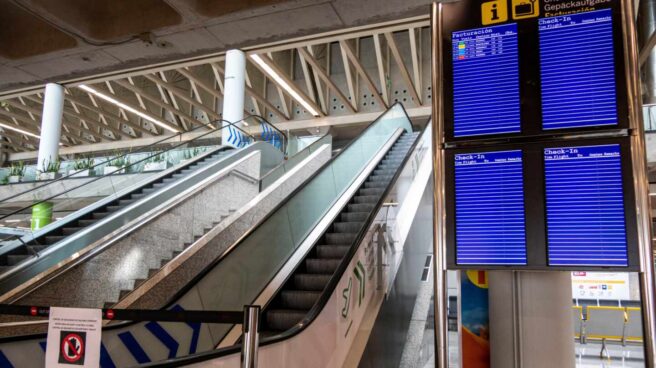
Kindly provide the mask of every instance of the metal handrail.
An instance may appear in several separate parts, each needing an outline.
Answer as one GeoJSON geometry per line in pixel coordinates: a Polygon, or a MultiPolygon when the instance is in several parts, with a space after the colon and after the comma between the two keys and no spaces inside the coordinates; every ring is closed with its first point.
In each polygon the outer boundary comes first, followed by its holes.
{"type": "MultiPolygon", "coordinates": [[[[132,309],[101,309],[102,320],[119,320],[137,322],[152,322],[207,323],[242,325],[242,338],[244,342],[242,350],[242,368],[257,368],[259,343],[259,337],[261,314],[261,307],[254,305],[245,305],[242,311],[213,311],[191,310],[154,310],[132,309]]],[[[28,306],[5,304],[0,304],[0,315],[10,315],[43,318],[49,317],[51,307],[45,306],[28,306]]],[[[17,339],[12,338],[12,341],[21,341],[21,337],[17,339]]],[[[45,338],[48,334],[39,334],[45,338]]],[[[1,338],[0,343],[4,342],[5,338],[1,338]]]]}
{"type": "MultiPolygon", "coordinates": [[[[197,129],[209,126],[219,122],[224,123],[228,123],[228,125],[222,125],[221,128],[215,128],[209,131],[211,133],[223,129],[223,127],[230,125],[238,129],[246,135],[254,140],[257,139],[237,125],[240,121],[233,123],[223,119],[219,119],[206,124],[197,126],[190,130],[172,135],[157,141],[141,148],[135,152],[127,152],[120,155],[114,156],[91,167],[88,169],[92,169],[106,164],[118,158],[122,158],[134,153],[145,152],[149,149],[175,137],[190,133],[197,129]]],[[[34,187],[2,199],[0,199],[0,204],[1,204],[15,198],[59,182],[72,177],[84,170],[80,170],[68,174],[56,179],[47,181],[46,183],[34,187]]],[[[193,141],[200,137],[196,137],[183,143],[187,143],[193,141]]],[[[158,153],[166,152],[179,146],[173,147],[158,153]]],[[[119,170],[117,170],[107,175],[100,176],[100,178],[110,175],[119,170]]],[[[156,155],[153,155],[146,158],[151,158],[156,155]]],[[[132,164],[126,167],[126,168],[132,166],[132,164]]],[[[0,220],[4,218],[0,216],[0,220]]],[[[135,163],[141,162],[141,160],[135,163]]]]}
{"type": "MultiPolygon", "coordinates": [[[[189,143],[221,130],[229,126],[233,126],[244,132],[249,137],[254,141],[256,141],[255,137],[244,131],[235,124],[227,121],[219,120],[217,122],[227,122],[228,124],[207,132],[189,141],[185,141],[160,152],[151,155],[134,162],[127,166],[115,170],[108,174],[95,177],[91,180],[53,195],[44,199],[39,200],[27,206],[6,214],[0,216],[0,221],[10,216],[14,215],[31,208],[36,205],[43,203],[80,188],[102,179],[113,175],[118,172],[141,163],[161,154],[172,150],[181,146],[189,143]]],[[[0,202],[23,195],[41,187],[36,187],[8,198],[0,202]]],[[[56,180],[60,180],[75,175],[75,173],[65,177],[56,180]]],[[[11,240],[12,239],[6,239],[2,241],[11,240]]],[[[50,182],[47,185],[54,183],[50,182]]]]}
{"type": "Polygon", "coordinates": [[[247,119],[251,117],[256,118],[260,120],[259,123],[262,124],[266,123],[267,125],[271,127],[283,137],[283,146],[282,151],[285,155],[286,157],[288,153],[287,150],[289,142],[289,138],[287,134],[286,134],[262,116],[254,114],[250,114],[245,118],[243,119],[247,119]]]}

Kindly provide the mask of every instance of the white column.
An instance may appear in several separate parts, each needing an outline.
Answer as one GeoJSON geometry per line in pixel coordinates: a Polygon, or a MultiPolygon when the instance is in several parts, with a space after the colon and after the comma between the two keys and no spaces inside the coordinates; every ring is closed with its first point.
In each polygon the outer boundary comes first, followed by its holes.
{"type": "Polygon", "coordinates": [[[59,145],[61,135],[61,131],[64,102],[64,90],[63,86],[53,83],[48,83],[45,89],[39,148],[38,154],[37,169],[41,171],[45,164],[58,159],[59,145]]]}
{"type": "MultiPolygon", "coordinates": [[[[245,80],[246,57],[245,53],[240,50],[229,50],[226,55],[224,87],[223,110],[222,118],[227,121],[236,123],[244,118],[245,80]]],[[[234,140],[234,136],[239,133],[235,129],[225,128],[222,133],[222,145],[237,146],[238,143],[234,140]],[[233,136],[231,140],[231,132],[233,136]]],[[[229,124],[223,122],[224,126],[229,124]]]]}

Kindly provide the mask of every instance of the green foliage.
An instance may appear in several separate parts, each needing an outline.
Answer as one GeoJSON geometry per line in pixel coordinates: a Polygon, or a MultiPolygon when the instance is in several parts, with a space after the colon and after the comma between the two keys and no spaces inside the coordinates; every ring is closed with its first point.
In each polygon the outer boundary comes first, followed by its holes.
{"type": "Polygon", "coordinates": [[[149,162],[156,163],[162,162],[166,161],[166,157],[165,153],[161,152],[155,154],[150,158],[149,162]]]}
{"type": "Polygon", "coordinates": [[[84,158],[77,159],[74,161],[73,168],[76,171],[86,170],[90,169],[94,166],[95,162],[96,161],[92,158],[86,157],[88,158],[82,157],[84,158]]]}
{"type": "Polygon", "coordinates": [[[121,168],[126,166],[129,165],[129,161],[125,155],[120,155],[116,156],[110,161],[109,166],[113,166],[121,168]]]}
{"type": "Polygon", "coordinates": [[[53,161],[52,159],[50,160],[46,160],[44,161],[41,169],[40,170],[41,173],[50,173],[48,172],[58,173],[61,167],[61,161],[58,159],[53,161]]]}
{"type": "Polygon", "coordinates": [[[23,177],[26,169],[23,161],[19,161],[18,163],[12,163],[10,169],[9,176],[16,176],[23,177]]]}
{"type": "Polygon", "coordinates": [[[9,176],[6,176],[0,180],[0,185],[7,185],[9,182],[9,176]]]}

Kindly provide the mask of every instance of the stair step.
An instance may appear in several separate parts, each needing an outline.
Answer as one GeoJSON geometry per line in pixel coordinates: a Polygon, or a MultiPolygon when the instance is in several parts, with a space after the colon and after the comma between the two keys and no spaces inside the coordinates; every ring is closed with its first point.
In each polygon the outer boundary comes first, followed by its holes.
{"type": "Polygon", "coordinates": [[[266,311],[266,321],[267,329],[274,330],[278,330],[285,331],[289,329],[295,325],[299,322],[306,316],[307,312],[305,311],[292,310],[276,309],[266,311]]]}
{"type": "Polygon", "coordinates": [[[49,245],[56,243],[66,238],[66,236],[62,236],[45,236],[45,243],[49,245]]]}
{"type": "Polygon", "coordinates": [[[341,216],[340,220],[346,222],[362,222],[366,221],[367,217],[369,216],[369,212],[349,212],[345,213],[342,213],[341,216]]]}
{"type": "Polygon", "coordinates": [[[143,198],[147,196],[146,195],[145,193],[135,193],[131,195],[131,198],[135,200],[138,200],[143,198]]]}
{"type": "Polygon", "coordinates": [[[117,303],[115,302],[105,302],[103,306],[104,309],[110,309],[117,303]]]}
{"type": "Polygon", "coordinates": [[[148,278],[150,278],[154,276],[159,270],[158,268],[152,268],[148,270],[148,278]]]}
{"type": "Polygon", "coordinates": [[[326,243],[330,245],[349,245],[353,243],[357,234],[355,233],[326,233],[325,236],[326,243]]]}
{"type": "Polygon", "coordinates": [[[373,204],[377,203],[380,198],[380,196],[374,195],[366,195],[364,196],[356,196],[353,198],[353,202],[357,204],[366,203],[373,204]]]}
{"type": "Polygon", "coordinates": [[[148,279],[136,279],[134,282],[133,290],[137,289],[140,286],[148,279]]]}
{"type": "Polygon", "coordinates": [[[318,245],[316,248],[316,254],[318,258],[325,259],[342,259],[347,253],[351,246],[349,245],[318,245]]]}
{"type": "Polygon", "coordinates": [[[32,252],[33,253],[38,253],[42,251],[48,247],[47,245],[27,245],[27,246],[32,252]]]}
{"type": "Polygon", "coordinates": [[[318,291],[294,290],[283,290],[280,294],[280,301],[283,307],[287,309],[306,310],[311,309],[322,293],[318,291]]]}
{"type": "Polygon", "coordinates": [[[82,220],[78,220],[78,225],[84,228],[85,227],[87,227],[99,221],[97,220],[99,219],[80,219],[82,220]]]}
{"type": "Polygon", "coordinates": [[[106,217],[111,213],[108,212],[96,212],[92,214],[92,218],[97,220],[102,219],[106,217]]]}
{"type": "Polygon", "coordinates": [[[323,274],[332,275],[335,271],[342,259],[323,259],[309,258],[305,260],[306,269],[308,273],[317,274],[323,274]]]}
{"type": "Polygon", "coordinates": [[[333,223],[333,228],[335,232],[344,233],[352,233],[354,234],[359,232],[362,227],[362,222],[337,222],[333,223]]]}
{"type": "Polygon", "coordinates": [[[332,275],[298,273],[294,275],[294,282],[293,284],[295,288],[299,290],[320,291],[324,290],[332,275]]]}
{"type": "Polygon", "coordinates": [[[30,257],[30,255],[7,255],[7,265],[12,266],[14,266],[20,262],[30,257]]]}
{"type": "Polygon", "coordinates": [[[107,210],[110,212],[115,212],[123,208],[123,206],[119,205],[110,205],[112,206],[107,206],[107,210]]]}
{"type": "MultiPolygon", "coordinates": [[[[364,183],[364,188],[362,189],[378,188],[382,188],[382,189],[386,188],[389,183],[390,182],[384,182],[378,181],[372,182],[368,181],[364,183]]],[[[366,194],[361,194],[364,195],[368,195],[366,194]]]]}
{"type": "Polygon", "coordinates": [[[124,289],[122,290],[120,290],[119,297],[119,301],[125,298],[132,290],[128,290],[124,289]]]}
{"type": "Polygon", "coordinates": [[[360,189],[358,192],[359,195],[369,196],[370,195],[377,195],[379,196],[383,194],[385,190],[387,185],[383,186],[385,187],[372,187],[360,189]]]}
{"type": "Polygon", "coordinates": [[[82,229],[82,227],[66,227],[62,229],[62,234],[67,236],[75,233],[82,229]]]}
{"type": "Polygon", "coordinates": [[[133,199],[123,199],[119,200],[119,205],[124,206],[126,206],[135,202],[135,200],[133,199]]]}
{"type": "Polygon", "coordinates": [[[365,212],[370,213],[368,212],[374,211],[373,210],[375,206],[374,204],[349,204],[348,203],[347,208],[349,212],[365,212]]]}

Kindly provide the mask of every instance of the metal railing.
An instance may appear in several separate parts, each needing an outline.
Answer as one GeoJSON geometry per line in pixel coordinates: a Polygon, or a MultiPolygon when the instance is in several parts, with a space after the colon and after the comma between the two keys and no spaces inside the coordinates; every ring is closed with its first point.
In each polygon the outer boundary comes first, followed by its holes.
{"type": "MultiPolygon", "coordinates": [[[[261,306],[253,305],[245,305],[242,311],[206,311],[184,310],[177,311],[169,310],[114,309],[102,309],[102,320],[113,321],[156,322],[203,323],[242,325],[242,343],[241,368],[257,368],[258,364],[259,335],[260,329],[261,306]]],[[[50,313],[50,307],[44,306],[29,306],[5,304],[0,304],[0,315],[10,315],[37,318],[48,318],[50,313]]],[[[42,337],[47,337],[47,334],[42,334],[42,337]]]]}

